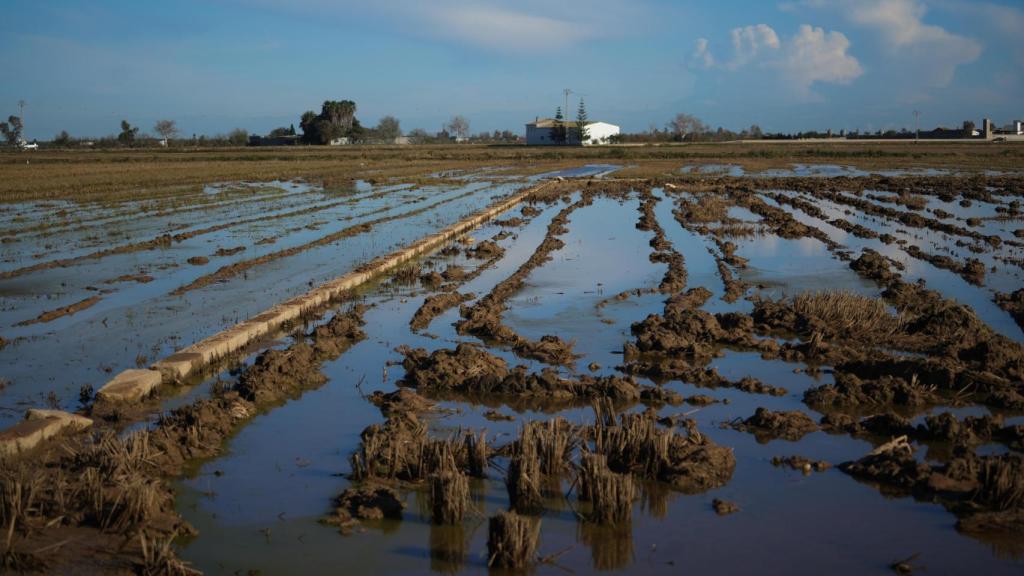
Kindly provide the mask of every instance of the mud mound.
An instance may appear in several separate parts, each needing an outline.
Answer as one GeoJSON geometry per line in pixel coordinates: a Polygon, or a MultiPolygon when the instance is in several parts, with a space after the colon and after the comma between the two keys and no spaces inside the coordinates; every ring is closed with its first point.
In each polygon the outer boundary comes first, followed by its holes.
{"type": "Polygon", "coordinates": [[[805,403],[820,410],[831,410],[864,406],[874,406],[893,405],[913,407],[922,407],[940,403],[942,399],[934,392],[934,386],[924,384],[920,379],[912,376],[909,380],[899,377],[886,374],[872,379],[862,380],[853,374],[836,371],[835,376],[835,384],[829,384],[809,389],[803,394],[805,403]]]}
{"type": "Polygon", "coordinates": [[[493,241],[487,240],[478,244],[474,247],[466,250],[466,255],[469,257],[479,259],[488,259],[498,257],[504,254],[505,249],[500,246],[493,241]]]}
{"type": "Polygon", "coordinates": [[[433,410],[434,403],[424,398],[408,388],[401,388],[388,394],[378,390],[372,393],[368,399],[373,404],[378,407],[385,416],[411,413],[416,414],[433,410]]]}
{"type": "Polygon", "coordinates": [[[1024,329],[1024,288],[1015,291],[1009,294],[997,293],[995,297],[995,302],[1003,309],[1012,315],[1017,324],[1024,329]]]}
{"type": "Polygon", "coordinates": [[[673,297],[666,302],[662,315],[652,314],[642,321],[631,325],[631,331],[635,338],[635,348],[641,352],[657,352],[690,358],[707,363],[714,355],[719,345],[730,344],[752,348],[758,348],[766,345],[754,338],[750,330],[754,324],[745,315],[734,313],[716,316],[700,308],[712,294],[706,288],[698,287],[673,297]]]}
{"type": "Polygon", "coordinates": [[[860,257],[850,263],[850,268],[862,276],[875,280],[883,284],[887,284],[900,278],[899,274],[892,271],[888,260],[876,251],[869,249],[864,249],[860,257]]]}
{"type": "Polygon", "coordinates": [[[333,513],[322,519],[322,523],[338,527],[343,534],[349,534],[365,520],[401,519],[405,505],[396,491],[388,487],[370,485],[357,488],[348,488],[334,499],[335,508],[333,513]]]}
{"type": "Polygon", "coordinates": [[[410,327],[414,330],[421,330],[427,328],[432,320],[449,309],[459,305],[474,298],[474,293],[462,294],[458,292],[444,292],[439,294],[428,296],[414,314],[410,322],[410,327]]]}
{"type": "Polygon", "coordinates": [[[795,442],[800,440],[804,435],[817,431],[820,427],[808,416],[800,411],[774,412],[762,407],[757,409],[754,415],[742,421],[732,423],[731,427],[737,430],[754,434],[759,443],[766,443],[771,440],[782,439],[795,442]]]}
{"type": "Polygon", "coordinates": [[[399,348],[405,358],[403,363],[406,373],[400,384],[434,396],[475,400],[500,400],[517,405],[525,403],[549,403],[553,406],[581,404],[596,399],[606,399],[619,403],[643,402],[657,405],[682,403],[682,397],[668,389],[639,385],[632,377],[579,375],[571,378],[560,375],[556,370],[548,368],[538,372],[529,372],[525,366],[508,367],[506,362],[475,345],[462,343],[455,350],[440,349],[430,353],[423,349],[399,348]]]}

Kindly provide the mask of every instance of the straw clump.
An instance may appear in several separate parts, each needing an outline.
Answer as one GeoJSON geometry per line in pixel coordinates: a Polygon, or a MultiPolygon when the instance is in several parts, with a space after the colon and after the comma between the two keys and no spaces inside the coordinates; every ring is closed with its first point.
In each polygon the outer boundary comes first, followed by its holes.
{"type": "Polygon", "coordinates": [[[518,569],[525,568],[536,562],[541,523],[539,519],[521,516],[513,512],[500,512],[489,519],[488,542],[488,566],[494,567],[518,569]]]}

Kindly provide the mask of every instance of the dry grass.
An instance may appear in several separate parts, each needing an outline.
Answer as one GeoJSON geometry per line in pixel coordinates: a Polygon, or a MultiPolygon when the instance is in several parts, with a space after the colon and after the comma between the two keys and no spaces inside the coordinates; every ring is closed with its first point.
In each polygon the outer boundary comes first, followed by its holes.
{"type": "Polygon", "coordinates": [[[138,567],[139,573],[145,576],[194,576],[202,573],[197,570],[190,568],[186,563],[176,558],[172,544],[174,538],[162,539],[148,539],[144,532],[140,532],[139,536],[143,559],[142,565],[138,567]]]}
{"type": "Polygon", "coordinates": [[[631,523],[632,513],[632,504],[637,494],[637,490],[632,476],[625,474],[616,474],[609,469],[605,457],[599,454],[582,453],[578,475],[579,499],[590,502],[590,512],[586,519],[597,524],[624,525],[631,523]]]}
{"type": "Polygon", "coordinates": [[[488,542],[488,566],[493,567],[517,569],[527,568],[536,562],[541,523],[539,519],[521,516],[513,512],[500,512],[489,519],[488,542]]]}
{"type": "Polygon", "coordinates": [[[463,474],[457,471],[447,471],[433,475],[429,479],[430,488],[431,516],[433,524],[445,525],[454,524],[461,522],[467,510],[469,503],[469,485],[468,478],[463,474]]]}
{"type": "Polygon", "coordinates": [[[964,169],[1014,169],[1024,162],[1024,146],[1011,144],[885,143],[778,144],[727,144],[568,148],[559,149],[518,146],[435,146],[389,147],[382,146],[141,150],[0,152],[0,202],[64,198],[82,201],[120,201],[130,199],[172,197],[212,182],[282,180],[300,178],[336,183],[359,178],[376,179],[399,178],[411,182],[430,180],[429,175],[439,171],[478,169],[482,167],[509,166],[515,174],[532,174],[594,161],[630,165],[617,175],[625,177],[645,177],[676,174],[684,164],[699,163],[738,164],[751,171],[788,166],[792,162],[852,164],[862,168],[950,167],[964,169]]]}
{"type": "Polygon", "coordinates": [[[608,465],[612,470],[623,472],[631,472],[646,478],[656,478],[670,458],[670,448],[674,434],[672,430],[660,429],[655,421],[640,414],[623,414],[616,426],[598,425],[595,429],[595,451],[606,456],[608,465]]]}
{"type": "Polygon", "coordinates": [[[520,441],[534,444],[536,456],[542,474],[553,475],[563,472],[568,467],[568,458],[578,441],[572,430],[570,424],[563,418],[557,417],[543,422],[535,421],[526,423],[523,428],[520,441]]]}
{"type": "Polygon", "coordinates": [[[979,476],[980,486],[975,496],[979,500],[988,504],[996,510],[1007,510],[1024,506],[1024,466],[1020,457],[1010,456],[1003,456],[983,459],[979,476]]]}
{"type": "Polygon", "coordinates": [[[792,299],[792,308],[801,318],[808,332],[819,331],[827,335],[852,337],[869,335],[871,337],[890,337],[896,335],[903,329],[905,319],[890,314],[882,300],[867,297],[847,291],[827,291],[801,294],[792,299]]]}
{"type": "Polygon", "coordinates": [[[383,426],[373,425],[363,431],[360,449],[351,456],[352,476],[354,480],[372,479],[418,483],[425,481],[431,475],[451,471],[468,472],[475,476],[483,477],[489,452],[484,435],[456,434],[444,439],[433,439],[428,436],[426,425],[413,416],[405,415],[389,419],[383,426]]]}
{"type": "Polygon", "coordinates": [[[509,464],[505,481],[511,508],[518,512],[526,514],[535,514],[540,512],[543,508],[540,465],[535,442],[524,441],[522,436],[520,440],[515,443],[509,464]]]}

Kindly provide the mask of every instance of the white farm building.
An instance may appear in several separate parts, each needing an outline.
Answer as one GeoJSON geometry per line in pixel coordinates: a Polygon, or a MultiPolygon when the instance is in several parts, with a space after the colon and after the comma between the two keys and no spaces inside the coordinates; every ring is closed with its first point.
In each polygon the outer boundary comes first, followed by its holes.
{"type": "MultiPolygon", "coordinates": [[[[553,131],[558,121],[546,117],[546,119],[538,119],[533,122],[526,124],[526,145],[553,145],[562,144],[553,139],[553,131]]],[[[600,145],[609,143],[609,138],[620,133],[620,127],[615,125],[603,122],[587,122],[588,139],[582,145],[600,145]]],[[[565,145],[580,145],[576,129],[577,123],[573,121],[562,121],[561,124],[567,128],[567,137],[565,145]]]]}

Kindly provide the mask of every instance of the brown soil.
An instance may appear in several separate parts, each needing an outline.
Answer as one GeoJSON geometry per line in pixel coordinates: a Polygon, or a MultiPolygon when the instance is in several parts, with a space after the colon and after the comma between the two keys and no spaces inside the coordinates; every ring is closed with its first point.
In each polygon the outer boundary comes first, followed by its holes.
{"type": "Polygon", "coordinates": [[[798,441],[805,435],[818,430],[818,425],[808,416],[802,412],[797,411],[781,412],[773,412],[764,408],[758,408],[754,415],[742,421],[732,422],[731,427],[737,430],[754,434],[759,443],[766,443],[771,440],[782,439],[794,442],[798,441]]]}
{"type": "Polygon", "coordinates": [[[995,296],[995,302],[1003,309],[1010,313],[1019,326],[1024,330],[1024,288],[1015,291],[1009,294],[997,293],[995,296]]]}
{"type": "Polygon", "coordinates": [[[335,510],[331,515],[321,519],[322,523],[338,527],[343,534],[350,534],[365,521],[377,521],[385,519],[401,520],[405,506],[398,493],[390,487],[369,485],[356,488],[349,488],[336,497],[334,502],[335,510]]]}
{"type": "Polygon", "coordinates": [[[204,256],[195,256],[187,259],[187,262],[192,265],[197,265],[195,266],[204,265],[209,263],[209,258],[204,256]]]}
{"type": "Polygon", "coordinates": [[[486,240],[473,247],[466,250],[466,255],[469,257],[479,259],[488,259],[503,255],[505,250],[493,241],[491,240],[486,240]]]}
{"type": "Polygon", "coordinates": [[[657,404],[665,402],[669,396],[672,404],[682,400],[671,396],[668,391],[656,387],[642,386],[632,379],[615,376],[599,376],[581,375],[576,378],[561,377],[554,369],[546,369],[538,373],[529,373],[524,365],[510,368],[504,360],[491,354],[479,346],[463,343],[455,349],[439,349],[430,353],[423,349],[399,348],[405,357],[403,364],[406,374],[399,384],[412,387],[424,394],[446,398],[456,396],[470,400],[486,398],[493,400],[499,398],[513,405],[524,403],[543,403],[552,407],[569,404],[584,404],[593,399],[609,399],[619,403],[634,403],[642,400],[657,404]]]}
{"type": "Polygon", "coordinates": [[[64,307],[42,313],[34,319],[19,322],[17,326],[25,326],[40,323],[47,323],[62,317],[74,314],[83,310],[90,308],[102,300],[101,296],[94,296],[64,307]]]}
{"type": "Polygon", "coordinates": [[[712,500],[712,507],[719,516],[729,515],[740,511],[739,507],[736,503],[718,498],[712,500]]]}
{"type": "Polygon", "coordinates": [[[831,464],[824,461],[817,461],[806,458],[802,456],[795,455],[787,457],[773,457],[771,462],[773,466],[780,467],[787,467],[808,474],[812,472],[823,472],[831,468],[831,464]]]}
{"type": "Polygon", "coordinates": [[[410,327],[414,330],[422,330],[428,327],[432,320],[449,309],[473,299],[475,295],[471,293],[467,294],[463,294],[456,292],[444,292],[434,295],[428,296],[414,314],[410,321],[410,327]]]}
{"type": "Polygon", "coordinates": [[[221,257],[231,256],[237,254],[246,250],[246,246],[238,246],[233,248],[220,248],[214,252],[214,256],[221,257]]]}

